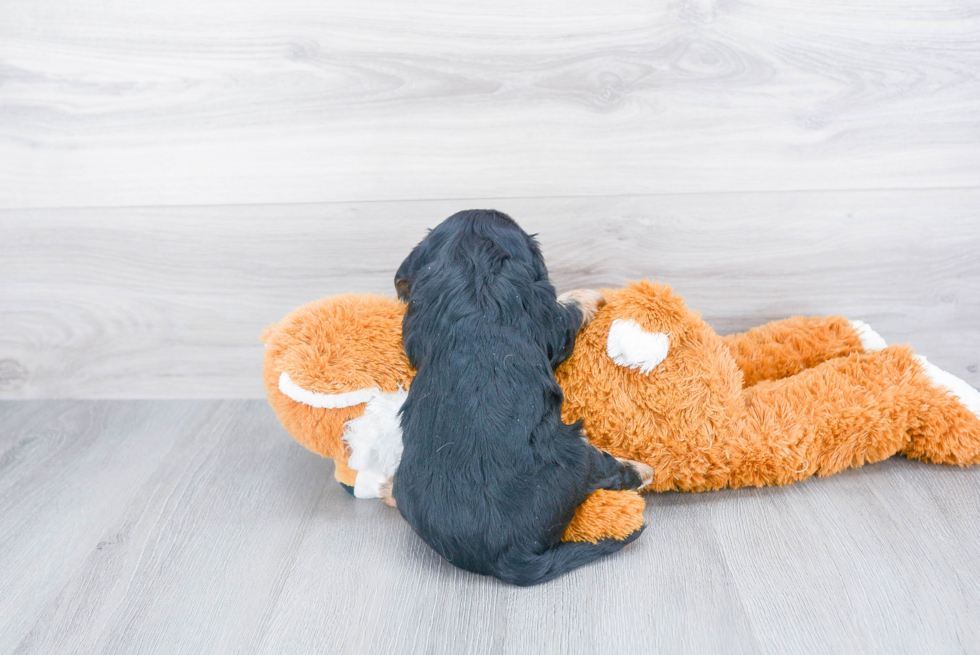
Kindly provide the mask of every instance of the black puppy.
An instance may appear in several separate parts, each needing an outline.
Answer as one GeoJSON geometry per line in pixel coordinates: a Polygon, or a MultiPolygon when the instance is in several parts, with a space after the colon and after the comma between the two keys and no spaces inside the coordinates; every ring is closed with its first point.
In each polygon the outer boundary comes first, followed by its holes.
{"type": "Polygon", "coordinates": [[[635,489],[652,480],[652,469],[642,464],[618,460],[588,444],[579,426],[561,422],[563,395],[552,371],[571,354],[577,331],[595,311],[568,293],[558,302],[537,243],[507,215],[490,209],[458,212],[432,230],[401,265],[395,279],[398,296],[409,305],[402,325],[405,350],[417,372],[401,412],[404,450],[391,490],[399,511],[425,542],[456,566],[519,585],[538,584],[618,550],[637,537],[639,531],[627,539],[569,543],[559,541],[576,508],[595,489],[635,489]]]}

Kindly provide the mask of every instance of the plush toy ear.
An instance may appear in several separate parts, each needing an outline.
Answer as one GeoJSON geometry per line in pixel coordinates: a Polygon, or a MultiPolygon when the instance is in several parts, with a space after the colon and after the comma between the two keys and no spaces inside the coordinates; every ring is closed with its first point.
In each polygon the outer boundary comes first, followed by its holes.
{"type": "Polygon", "coordinates": [[[668,353],[670,341],[668,334],[646,332],[636,321],[625,319],[617,319],[612,322],[607,339],[607,353],[617,365],[625,367],[639,369],[641,373],[647,374],[665,359],[668,353]]]}
{"type": "Polygon", "coordinates": [[[643,527],[645,500],[635,491],[616,491],[600,489],[595,491],[577,508],[573,518],[563,534],[562,541],[579,541],[595,543],[603,539],[623,540],[643,527]]]}

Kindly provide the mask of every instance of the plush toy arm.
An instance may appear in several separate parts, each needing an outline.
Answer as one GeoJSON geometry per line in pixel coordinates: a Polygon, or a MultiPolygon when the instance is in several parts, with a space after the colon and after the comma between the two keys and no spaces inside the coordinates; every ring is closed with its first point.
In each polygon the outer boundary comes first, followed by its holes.
{"type": "Polygon", "coordinates": [[[766,324],[742,333],[722,337],[724,343],[728,346],[744,376],[744,386],[749,387],[763,380],[779,380],[813,367],[830,359],[872,349],[874,341],[869,336],[878,337],[866,325],[852,322],[841,316],[815,318],[795,317],[766,324]]]}

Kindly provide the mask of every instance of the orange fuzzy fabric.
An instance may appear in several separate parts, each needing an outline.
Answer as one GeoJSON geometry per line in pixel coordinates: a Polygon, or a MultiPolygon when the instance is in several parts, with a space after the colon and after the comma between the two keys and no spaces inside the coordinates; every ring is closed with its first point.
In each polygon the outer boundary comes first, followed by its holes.
{"type": "Polygon", "coordinates": [[[595,491],[577,508],[574,516],[563,534],[562,541],[585,541],[596,543],[599,539],[608,538],[622,540],[644,526],[643,512],[645,508],[645,500],[636,491],[616,491],[601,489],[595,491]]]}
{"type": "MultiPolygon", "coordinates": [[[[564,421],[582,420],[591,443],[616,455],[650,464],[656,471],[650,490],[701,491],[733,487],[785,484],[901,454],[928,462],[965,465],[980,462],[980,420],[950,394],[933,386],[910,350],[900,345],[865,353],[854,329],[845,318],[792,318],[721,338],[663,284],[641,282],[606,292],[607,304],[579,334],[573,354],[555,373],[565,392],[564,421]],[[647,374],[615,364],[606,351],[610,327],[615,319],[631,319],[647,332],[669,334],[667,357],[647,374]]],[[[336,461],[336,479],[353,487],[356,472],[347,467],[348,456],[342,438],[345,422],[364,413],[364,404],[342,409],[318,409],[293,401],[277,389],[282,370],[301,388],[322,393],[342,393],[375,386],[388,392],[409,386],[413,374],[401,345],[402,303],[382,296],[350,294],[309,303],[266,331],[265,383],[271,403],[285,427],[304,447],[336,461]]],[[[586,542],[627,536],[643,525],[643,500],[636,493],[600,490],[579,507],[563,539],[586,542]]]]}
{"type": "Polygon", "coordinates": [[[335,478],[352,488],[356,472],[347,467],[348,455],[342,437],[345,422],[363,415],[365,404],[339,409],[316,408],[295,401],[282,393],[278,386],[281,373],[286,372],[294,383],[308,391],[333,394],[375,387],[386,393],[409,387],[413,374],[401,342],[401,328],[404,306],[391,298],[368,294],[346,294],[312,302],[292,312],[280,323],[271,326],[261,335],[266,348],[263,366],[263,378],[270,403],[287,431],[305,447],[336,462],[335,478]]]}
{"type": "Polygon", "coordinates": [[[821,318],[795,317],[769,323],[741,333],[720,338],[730,351],[743,375],[743,387],[751,386],[762,380],[778,380],[794,375],[828,360],[862,350],[860,339],[848,319],[840,316],[821,318]]]}
{"type": "Polygon", "coordinates": [[[664,285],[641,281],[623,289],[606,291],[607,305],[579,335],[573,355],[556,372],[566,396],[562,417],[568,422],[581,419],[591,442],[617,456],[638,460],[655,467],[653,490],[701,491],[733,487],[785,484],[883,459],[898,453],[937,463],[970,464],[980,462],[980,420],[947,392],[934,388],[910,349],[899,345],[866,354],[853,328],[843,319],[789,319],[723,340],[664,285]],[[648,374],[618,365],[606,353],[608,332],[614,319],[632,319],[648,332],[669,334],[670,346],[667,357],[648,374]],[[740,363],[757,383],[748,387],[740,363]]]}

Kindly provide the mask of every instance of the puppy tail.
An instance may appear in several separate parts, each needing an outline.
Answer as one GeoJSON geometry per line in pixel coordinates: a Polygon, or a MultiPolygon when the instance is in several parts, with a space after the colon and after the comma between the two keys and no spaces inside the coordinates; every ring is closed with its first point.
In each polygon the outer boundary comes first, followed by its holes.
{"type": "Polygon", "coordinates": [[[623,539],[601,539],[597,543],[585,542],[561,542],[545,552],[534,554],[523,552],[505,560],[495,575],[506,582],[520,586],[531,586],[549,581],[567,572],[595,561],[607,555],[615,553],[640,536],[645,525],[623,539]]]}

